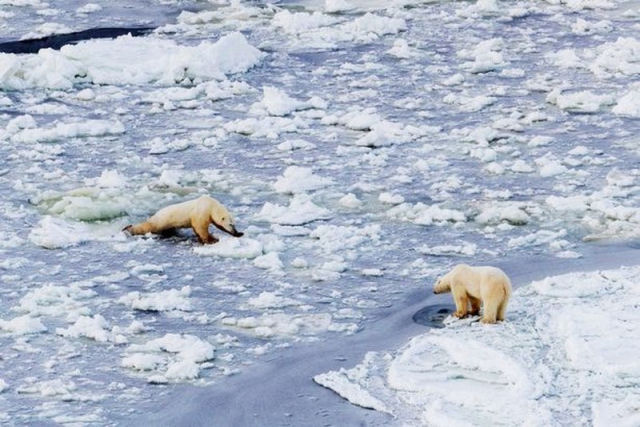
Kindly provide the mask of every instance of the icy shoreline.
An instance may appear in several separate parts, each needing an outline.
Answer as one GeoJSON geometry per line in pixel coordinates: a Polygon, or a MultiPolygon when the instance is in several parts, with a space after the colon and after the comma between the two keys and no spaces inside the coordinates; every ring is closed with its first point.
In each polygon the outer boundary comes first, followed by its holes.
{"type": "MultiPolygon", "coordinates": [[[[313,383],[312,377],[328,372],[339,372],[351,369],[359,373],[361,382],[351,380],[352,390],[357,395],[368,386],[379,392],[383,379],[375,378],[393,358],[383,356],[411,340],[429,336],[436,330],[414,323],[411,318],[414,313],[426,306],[443,304],[454,306],[445,296],[433,296],[430,292],[430,284],[425,284],[424,290],[408,296],[406,303],[380,313],[378,320],[368,323],[363,331],[351,337],[345,337],[318,345],[304,345],[274,356],[271,360],[257,364],[248,372],[232,377],[213,387],[195,390],[178,386],[167,400],[184,409],[178,413],[171,409],[163,409],[167,404],[151,405],[144,411],[149,414],[135,419],[131,424],[169,422],[176,425],[256,425],[316,425],[320,422],[329,425],[353,426],[362,425],[402,425],[407,422],[419,422],[408,403],[403,407],[393,406],[397,397],[389,401],[389,392],[375,395],[375,402],[383,404],[376,411],[349,404],[335,393],[313,383]]],[[[526,259],[518,258],[502,261],[497,265],[509,272],[518,292],[528,291],[531,282],[545,283],[544,277],[556,278],[562,275],[620,268],[638,272],[638,241],[622,244],[595,244],[584,258],[564,260],[541,256],[526,259]]],[[[461,334],[468,322],[455,328],[439,329],[440,334],[454,333],[461,334]]],[[[517,322],[523,308],[519,304],[511,313],[508,324],[517,322]]],[[[346,381],[335,387],[342,393],[346,381]]],[[[364,400],[347,394],[359,403],[364,400]]]]}

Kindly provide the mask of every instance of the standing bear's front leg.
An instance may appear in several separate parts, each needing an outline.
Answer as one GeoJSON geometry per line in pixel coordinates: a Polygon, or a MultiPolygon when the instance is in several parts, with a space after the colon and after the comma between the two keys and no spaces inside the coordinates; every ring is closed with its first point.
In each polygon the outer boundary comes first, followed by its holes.
{"type": "Polygon", "coordinates": [[[468,300],[467,295],[465,290],[457,287],[452,287],[452,292],[454,300],[456,307],[456,312],[453,313],[454,317],[463,318],[467,316],[468,310],[468,300]]]}

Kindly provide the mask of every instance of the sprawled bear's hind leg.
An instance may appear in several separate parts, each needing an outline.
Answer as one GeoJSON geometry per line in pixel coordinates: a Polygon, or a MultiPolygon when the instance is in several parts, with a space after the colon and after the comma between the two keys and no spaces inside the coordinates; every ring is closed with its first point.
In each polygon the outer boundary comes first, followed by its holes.
{"type": "Polygon", "coordinates": [[[155,228],[152,223],[146,222],[133,225],[126,226],[123,230],[133,235],[143,235],[149,233],[154,233],[158,231],[155,228]]]}

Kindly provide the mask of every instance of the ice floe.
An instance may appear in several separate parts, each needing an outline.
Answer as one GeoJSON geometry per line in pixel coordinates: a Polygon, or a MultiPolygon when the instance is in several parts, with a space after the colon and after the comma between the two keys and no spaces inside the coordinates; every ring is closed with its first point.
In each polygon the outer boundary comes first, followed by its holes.
{"type": "Polygon", "coordinates": [[[121,85],[130,84],[172,84],[183,81],[224,80],[226,75],[243,72],[257,64],[264,55],[259,50],[249,44],[241,33],[233,33],[220,38],[216,43],[204,42],[197,46],[182,46],[170,40],[151,38],[136,38],[129,36],[122,36],[114,40],[95,40],[64,46],[60,51],[42,50],[37,54],[28,55],[0,54],[0,87],[14,90],[35,87],[67,89],[80,82],[121,85]]]}
{"type": "Polygon", "coordinates": [[[149,382],[160,383],[190,379],[194,379],[198,377],[203,364],[214,358],[214,346],[208,342],[192,335],[184,334],[167,334],[162,337],[150,340],[143,344],[131,344],[126,351],[128,355],[122,358],[121,366],[143,372],[149,382]]]}
{"type": "Polygon", "coordinates": [[[263,254],[263,245],[260,241],[246,237],[241,239],[223,237],[219,242],[214,245],[202,246],[194,247],[193,251],[198,255],[209,256],[216,256],[228,258],[242,258],[253,259],[263,254]]]}
{"type": "Polygon", "coordinates": [[[269,202],[265,203],[260,211],[255,216],[256,219],[282,225],[301,225],[320,220],[329,218],[332,216],[329,210],[315,204],[309,196],[305,194],[296,194],[291,198],[289,206],[283,206],[269,202]]]}
{"type": "Polygon", "coordinates": [[[142,293],[137,291],[129,293],[121,297],[118,301],[123,304],[133,309],[147,311],[169,311],[173,310],[188,311],[192,311],[192,305],[189,297],[191,294],[191,289],[188,285],[180,289],[171,289],[154,293],[142,293]]]}
{"type": "Polygon", "coordinates": [[[278,178],[278,179],[273,185],[274,189],[280,193],[288,193],[290,194],[301,193],[322,188],[334,183],[332,179],[314,175],[312,169],[298,166],[290,166],[284,171],[283,176],[278,178]]]}
{"type": "Polygon", "coordinates": [[[39,318],[28,315],[22,315],[9,320],[4,320],[0,319],[0,330],[16,335],[24,335],[45,332],[47,329],[39,318]]]}
{"type": "Polygon", "coordinates": [[[559,422],[617,423],[632,426],[637,420],[637,403],[640,393],[632,385],[640,372],[637,361],[638,343],[633,338],[639,331],[635,306],[640,295],[637,284],[638,267],[583,273],[570,273],[537,281],[515,291],[506,322],[490,327],[463,321],[446,322],[446,327],[417,336],[399,350],[389,353],[369,353],[357,367],[317,375],[314,381],[331,389],[354,404],[394,414],[401,423],[428,425],[462,425],[482,423],[526,423],[532,425],[547,425],[559,422]]]}

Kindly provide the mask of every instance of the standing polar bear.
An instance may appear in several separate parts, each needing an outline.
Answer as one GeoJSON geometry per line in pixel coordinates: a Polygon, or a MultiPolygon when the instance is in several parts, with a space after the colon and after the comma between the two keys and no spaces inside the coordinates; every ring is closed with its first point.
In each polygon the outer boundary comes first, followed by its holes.
{"type": "Polygon", "coordinates": [[[219,240],[215,237],[210,235],[208,229],[211,223],[221,230],[237,237],[241,237],[243,233],[236,231],[233,218],[226,208],[214,198],[204,195],[196,199],[168,206],[161,209],[144,222],[134,225],[128,225],[122,230],[134,235],[140,235],[150,233],[162,233],[178,228],[191,227],[201,243],[214,243],[219,240]]]}
{"type": "Polygon", "coordinates": [[[459,318],[463,318],[468,314],[479,315],[481,302],[483,306],[483,314],[482,323],[494,323],[498,320],[504,320],[508,302],[511,294],[511,283],[506,274],[498,268],[489,266],[471,266],[464,264],[459,264],[444,276],[438,279],[433,288],[434,293],[452,292],[457,311],[453,315],[459,318]],[[468,303],[472,308],[468,311],[468,303]]]}

